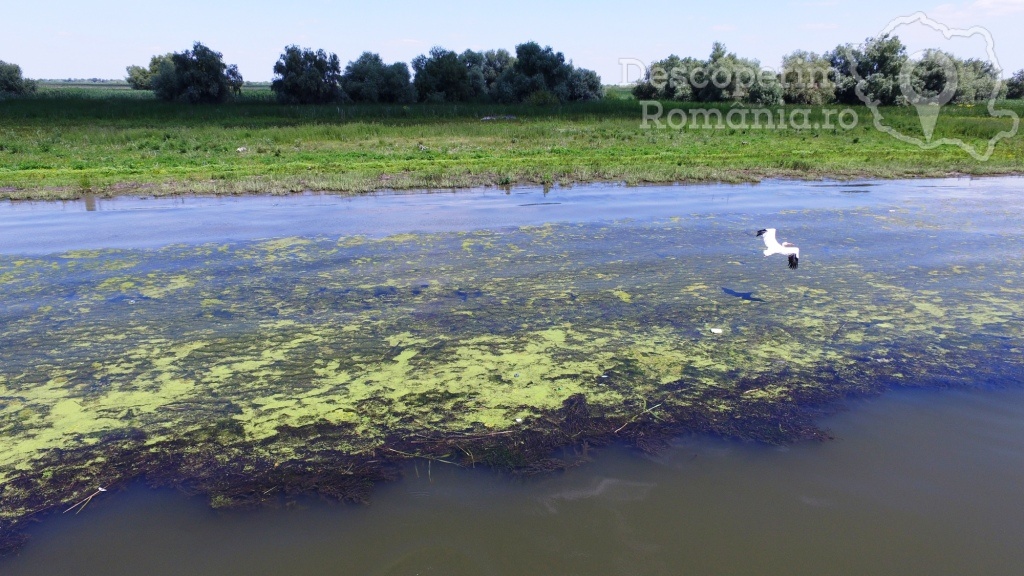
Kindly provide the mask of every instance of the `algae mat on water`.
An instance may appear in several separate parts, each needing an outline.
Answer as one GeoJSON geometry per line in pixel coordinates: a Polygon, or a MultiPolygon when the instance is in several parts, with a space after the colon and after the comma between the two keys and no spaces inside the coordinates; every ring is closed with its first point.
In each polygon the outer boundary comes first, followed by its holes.
{"type": "Polygon", "coordinates": [[[934,222],[867,210],[809,212],[791,233],[820,247],[805,246],[800,270],[788,271],[783,260],[761,258],[755,219],[693,215],[644,221],[580,223],[369,238],[296,237],[222,244],[172,245],[158,249],[74,251],[42,256],[0,256],[0,439],[0,531],[11,546],[25,520],[42,511],[67,508],[99,489],[142,476],[208,494],[217,506],[248,504],[299,491],[359,500],[396,460],[415,457],[516,468],[544,468],[554,447],[619,437],[647,447],[673,431],[705,431],[776,443],[819,435],[804,407],[891,386],[963,383],[1020,375],[1024,305],[1018,237],[937,230],[934,222]],[[874,251],[864,246],[867,234],[879,239],[874,251]]]}

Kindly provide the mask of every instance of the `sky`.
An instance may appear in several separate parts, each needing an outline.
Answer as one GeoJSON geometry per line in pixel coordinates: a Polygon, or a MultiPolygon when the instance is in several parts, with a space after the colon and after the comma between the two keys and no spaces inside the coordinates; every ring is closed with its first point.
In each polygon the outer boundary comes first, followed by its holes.
{"type": "MultiPolygon", "coordinates": [[[[184,51],[198,41],[223,54],[226,64],[237,64],[246,81],[267,81],[273,78],[272,68],[285,46],[293,44],[338,54],[343,63],[356,59],[364,51],[376,52],[387,62],[408,61],[438,45],[454,51],[504,48],[513,53],[515,45],[532,40],[561,52],[577,66],[597,71],[606,85],[636,81],[638,70],[628,65],[624,76],[622,60],[647,63],[670,55],[707,57],[714,41],[723,42],[730,51],[778,69],[783,55],[799,49],[821,53],[846,43],[858,43],[883,31],[894,18],[920,12],[950,28],[982,27],[991,34],[995,56],[1005,76],[1024,67],[1024,0],[973,0],[944,3],[938,0],[778,0],[769,2],[653,0],[632,3],[604,0],[517,0],[513,2],[448,1],[266,1],[176,0],[169,2],[111,0],[33,1],[4,0],[0,60],[20,64],[26,77],[41,79],[78,78],[124,78],[126,65],[147,65],[151,55],[184,51]]],[[[912,50],[941,47],[962,57],[987,57],[987,42],[981,34],[947,40],[940,34],[919,24],[896,31],[912,50]]]]}

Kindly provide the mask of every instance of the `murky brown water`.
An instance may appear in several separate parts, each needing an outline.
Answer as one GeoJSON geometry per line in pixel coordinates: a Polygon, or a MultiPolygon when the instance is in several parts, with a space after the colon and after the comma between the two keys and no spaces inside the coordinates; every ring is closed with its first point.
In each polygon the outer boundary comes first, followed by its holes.
{"type": "Polygon", "coordinates": [[[853,403],[850,410],[825,420],[838,439],[778,449],[709,439],[684,439],[659,457],[648,458],[622,448],[603,449],[588,465],[568,473],[518,482],[484,470],[468,471],[438,464],[409,466],[402,481],[380,487],[370,506],[340,506],[308,501],[297,507],[238,513],[212,513],[201,499],[140,487],[111,495],[79,515],[51,519],[34,529],[32,542],[23,553],[0,564],[5,576],[53,575],[186,574],[204,575],[421,574],[509,575],[528,574],[1019,574],[1024,562],[1024,390],[945,392],[908,391],[853,403]]]}

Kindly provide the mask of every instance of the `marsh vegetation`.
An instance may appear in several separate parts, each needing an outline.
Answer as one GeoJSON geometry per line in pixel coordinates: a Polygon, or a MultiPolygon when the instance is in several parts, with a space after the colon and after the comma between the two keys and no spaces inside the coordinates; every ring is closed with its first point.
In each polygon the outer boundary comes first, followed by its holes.
{"type": "MultiPolygon", "coordinates": [[[[898,141],[874,128],[867,108],[853,108],[859,116],[855,130],[813,128],[825,121],[820,108],[814,109],[794,127],[788,123],[775,129],[733,129],[721,123],[675,129],[643,129],[640,121],[643,109],[636,100],[621,98],[548,106],[481,104],[278,105],[267,87],[245,87],[236,102],[203,106],[158,101],[145,91],[65,87],[41,90],[36,97],[4,101],[0,115],[0,198],[67,199],[89,194],[284,193],[307,190],[358,193],[382,189],[445,188],[532,183],[562,184],[591,181],[651,182],[754,181],[765,178],[884,177],[1002,174],[1024,171],[1024,137],[1002,140],[987,163],[975,160],[956,147],[944,146],[926,150],[898,141]]],[[[959,138],[980,149],[998,132],[1011,129],[1010,119],[990,117],[984,106],[946,106],[933,137],[959,138]]],[[[912,106],[887,109],[887,120],[907,134],[921,134],[921,124],[912,106]]],[[[730,104],[684,104],[666,102],[666,106],[717,108],[727,115],[730,104]]],[[[1024,113],[1024,105],[1008,102],[1000,104],[1024,113]]]]}

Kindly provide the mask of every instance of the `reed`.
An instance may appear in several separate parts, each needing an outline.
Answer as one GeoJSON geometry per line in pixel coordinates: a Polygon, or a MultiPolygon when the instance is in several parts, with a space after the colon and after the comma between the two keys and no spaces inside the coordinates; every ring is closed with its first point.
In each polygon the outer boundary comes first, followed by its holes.
{"type": "MultiPolygon", "coordinates": [[[[622,95],[602,101],[551,106],[466,104],[283,106],[276,103],[266,87],[247,88],[236,101],[221,105],[196,106],[158,101],[148,93],[108,87],[47,87],[34,96],[0,101],[0,197],[11,199],[64,199],[80,197],[87,191],[104,195],[283,193],[308,190],[360,193],[374,190],[607,181],[634,183],[686,181],[749,181],[767,178],[835,178],[937,176],[951,174],[1003,174],[1024,172],[1024,140],[1019,136],[1000,142],[991,160],[981,163],[952,145],[923,150],[873,129],[870,111],[859,107],[856,129],[741,129],[704,127],[699,121],[682,129],[646,129],[641,126],[641,104],[622,95]]],[[[990,136],[1013,126],[1009,119],[990,117],[984,107],[944,107],[935,137],[959,138],[981,149],[990,136]]],[[[910,133],[921,130],[914,108],[886,109],[887,121],[910,133]]],[[[821,109],[808,115],[811,125],[824,123],[821,109]]],[[[707,107],[665,102],[665,109],[707,107]]],[[[1021,102],[999,103],[1024,114],[1021,102]]],[[[728,115],[730,106],[716,105],[716,110],[728,115]]],[[[781,108],[787,119],[795,108],[781,108]]]]}

